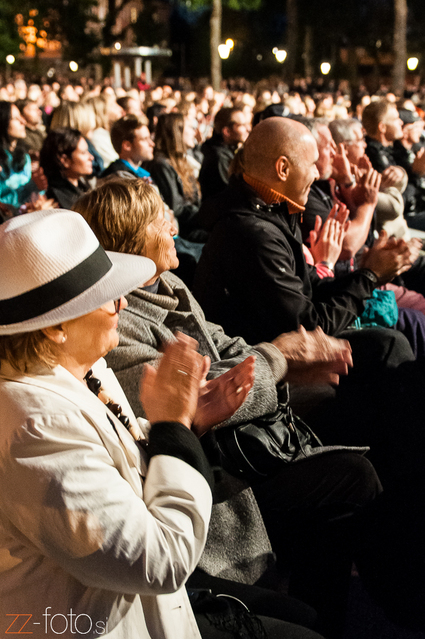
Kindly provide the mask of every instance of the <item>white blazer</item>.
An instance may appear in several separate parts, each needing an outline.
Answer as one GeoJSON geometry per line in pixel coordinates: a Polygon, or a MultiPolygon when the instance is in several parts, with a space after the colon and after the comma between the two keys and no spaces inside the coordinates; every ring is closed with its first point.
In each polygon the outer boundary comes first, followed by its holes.
{"type": "MultiPolygon", "coordinates": [[[[110,639],[199,639],[200,635],[183,585],[197,564],[205,543],[212,502],[211,492],[205,479],[197,470],[175,457],[160,455],[153,457],[148,468],[131,436],[98,398],[62,367],[34,376],[17,374],[7,363],[2,362],[0,374],[0,635],[31,632],[33,638],[82,636],[91,638],[106,636],[110,639]]],[[[114,375],[101,359],[95,366],[95,374],[113,399],[122,404],[124,413],[134,422],[134,416],[114,375]]]]}

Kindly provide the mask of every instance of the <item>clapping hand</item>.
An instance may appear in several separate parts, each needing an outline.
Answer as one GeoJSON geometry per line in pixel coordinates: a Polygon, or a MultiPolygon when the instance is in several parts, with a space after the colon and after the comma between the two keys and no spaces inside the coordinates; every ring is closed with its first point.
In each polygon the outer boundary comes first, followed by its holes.
{"type": "Polygon", "coordinates": [[[351,348],[348,341],[327,336],[319,326],[314,331],[307,331],[301,326],[298,330],[282,334],[272,342],[286,358],[288,366],[287,381],[291,383],[302,384],[339,384],[339,375],[345,375],[352,364],[351,348]]]}
{"type": "Polygon", "coordinates": [[[202,382],[199,391],[198,404],[192,428],[199,437],[212,426],[222,422],[231,417],[244,402],[254,382],[255,357],[251,356],[225,373],[214,379],[202,382]]]}
{"type": "Polygon", "coordinates": [[[175,341],[167,344],[157,370],[151,365],[145,365],[141,386],[141,401],[144,407],[147,418],[152,423],[163,421],[179,422],[190,429],[197,409],[199,389],[202,381],[208,371],[209,363],[197,351],[197,341],[181,333],[177,333],[175,341]]]}
{"type": "Polygon", "coordinates": [[[323,225],[320,216],[316,216],[315,227],[310,233],[309,239],[310,245],[310,250],[313,256],[315,264],[324,261],[334,264],[336,263],[340,255],[345,234],[350,223],[348,220],[349,211],[345,205],[341,203],[336,203],[332,209],[328,217],[323,225]]]}

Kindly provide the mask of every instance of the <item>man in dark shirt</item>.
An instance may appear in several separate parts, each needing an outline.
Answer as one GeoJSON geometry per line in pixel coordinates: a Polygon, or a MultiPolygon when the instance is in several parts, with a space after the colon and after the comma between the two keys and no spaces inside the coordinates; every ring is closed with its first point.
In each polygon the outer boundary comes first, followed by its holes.
{"type": "Polygon", "coordinates": [[[284,118],[269,118],[255,127],[244,146],[244,176],[236,180],[209,205],[217,212],[217,219],[198,265],[194,291],[208,318],[222,325],[229,335],[241,335],[251,343],[273,339],[282,332],[297,329],[301,324],[309,331],[320,325],[327,334],[336,335],[345,330],[363,310],[364,302],[379,283],[390,280],[399,272],[408,267],[408,246],[403,242],[379,246],[370,250],[364,262],[364,268],[334,280],[320,280],[314,269],[305,263],[297,215],[303,211],[309,195],[311,185],[318,176],[317,162],[319,158],[315,139],[303,124],[284,118]]]}
{"type": "Polygon", "coordinates": [[[204,157],[199,177],[203,200],[213,197],[225,189],[229,182],[229,168],[237,147],[245,141],[249,133],[249,129],[244,112],[238,108],[223,108],[215,115],[213,136],[203,144],[201,149],[204,157]]]}

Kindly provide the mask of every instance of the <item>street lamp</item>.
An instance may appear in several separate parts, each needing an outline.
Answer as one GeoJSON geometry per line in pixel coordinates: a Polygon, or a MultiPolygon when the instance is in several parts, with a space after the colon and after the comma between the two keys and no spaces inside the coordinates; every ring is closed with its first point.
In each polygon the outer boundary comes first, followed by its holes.
{"type": "Polygon", "coordinates": [[[277,61],[277,62],[282,63],[284,62],[287,56],[287,51],[285,50],[280,50],[278,49],[275,53],[275,57],[277,61]]]}
{"type": "Polygon", "coordinates": [[[234,48],[234,42],[231,38],[227,38],[225,44],[229,49],[229,51],[234,48]]]}
{"type": "Polygon", "coordinates": [[[330,74],[329,73],[331,69],[331,64],[328,62],[323,62],[320,66],[321,73],[324,75],[330,74]]]}
{"type": "Polygon", "coordinates": [[[69,63],[69,67],[72,72],[74,72],[78,71],[79,65],[78,67],[78,63],[74,61],[70,61],[69,63]]]}
{"type": "Polygon", "coordinates": [[[15,57],[11,54],[10,54],[6,56],[6,62],[10,65],[14,64],[15,60],[15,57]]]}
{"type": "Polygon", "coordinates": [[[407,67],[409,71],[413,71],[416,70],[419,62],[419,59],[416,57],[412,57],[407,60],[407,67]]]}
{"type": "Polygon", "coordinates": [[[222,44],[218,45],[218,52],[221,59],[228,59],[230,53],[230,49],[227,44],[222,44]]]}
{"type": "Polygon", "coordinates": [[[121,50],[122,46],[120,42],[115,42],[114,47],[117,51],[121,50]]]}

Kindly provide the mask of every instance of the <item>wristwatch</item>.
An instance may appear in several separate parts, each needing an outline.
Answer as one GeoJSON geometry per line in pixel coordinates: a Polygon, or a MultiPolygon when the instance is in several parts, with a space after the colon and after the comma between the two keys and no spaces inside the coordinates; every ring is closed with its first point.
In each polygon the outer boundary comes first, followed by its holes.
{"type": "Polygon", "coordinates": [[[322,265],[326,267],[333,272],[335,267],[335,264],[325,260],[323,260],[318,263],[318,264],[322,265]]]}

